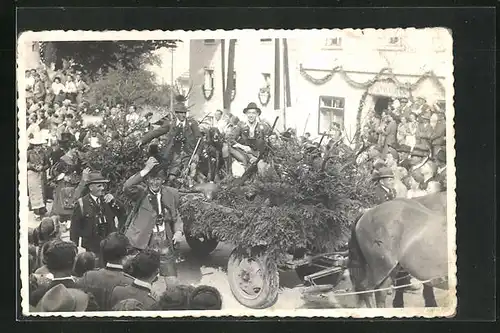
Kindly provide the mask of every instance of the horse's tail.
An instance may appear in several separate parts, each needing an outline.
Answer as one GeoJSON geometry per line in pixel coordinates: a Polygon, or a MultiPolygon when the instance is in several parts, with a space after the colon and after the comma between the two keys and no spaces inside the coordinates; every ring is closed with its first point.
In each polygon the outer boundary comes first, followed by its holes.
{"type": "MultiPolygon", "coordinates": [[[[351,235],[350,239],[348,243],[348,247],[349,255],[348,254],[349,261],[347,265],[351,281],[353,287],[356,292],[366,290],[367,271],[368,267],[367,262],[362,252],[357,238],[356,231],[356,227],[359,221],[365,213],[361,213],[357,218],[355,223],[353,223],[351,231],[351,235]]],[[[360,303],[363,298],[364,294],[358,294],[358,303],[360,303]]]]}

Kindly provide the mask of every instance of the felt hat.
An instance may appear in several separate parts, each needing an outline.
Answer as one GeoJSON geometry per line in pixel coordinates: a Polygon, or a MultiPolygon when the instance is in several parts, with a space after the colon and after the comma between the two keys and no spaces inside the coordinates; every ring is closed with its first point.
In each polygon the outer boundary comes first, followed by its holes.
{"type": "Polygon", "coordinates": [[[195,288],[191,293],[189,300],[190,310],[220,310],[222,306],[222,298],[220,292],[215,288],[210,286],[206,286],[202,285],[195,288]]]}
{"type": "Polygon", "coordinates": [[[173,107],[173,111],[176,113],[187,113],[188,111],[187,107],[183,103],[177,102],[173,107]]]}
{"type": "Polygon", "coordinates": [[[382,167],[374,172],[372,178],[373,181],[377,181],[381,179],[388,178],[394,178],[394,174],[392,170],[390,168],[386,167],[382,167]]]}
{"type": "Polygon", "coordinates": [[[256,110],[259,116],[261,115],[261,110],[257,105],[256,103],[252,102],[248,104],[246,108],[243,109],[243,113],[245,114],[250,110],[256,110]]]}
{"type": "Polygon", "coordinates": [[[87,186],[88,184],[103,183],[109,183],[109,180],[103,177],[101,173],[102,172],[92,172],[88,175],[89,179],[87,182],[87,186]]]}
{"type": "Polygon", "coordinates": [[[79,289],[67,288],[62,284],[58,284],[49,290],[40,300],[35,309],[36,312],[82,312],[86,310],[89,302],[89,295],[79,289]]]}
{"type": "Polygon", "coordinates": [[[429,149],[424,145],[416,145],[411,152],[411,156],[425,157],[429,156],[429,149]]]}

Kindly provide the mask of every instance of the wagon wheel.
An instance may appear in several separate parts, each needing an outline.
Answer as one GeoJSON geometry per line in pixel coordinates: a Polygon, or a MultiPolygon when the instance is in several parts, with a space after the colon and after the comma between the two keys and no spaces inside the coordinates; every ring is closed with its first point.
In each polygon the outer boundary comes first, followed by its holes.
{"type": "Polygon", "coordinates": [[[232,293],[239,303],[249,308],[258,309],[263,309],[271,306],[276,303],[278,297],[279,281],[279,275],[276,263],[263,254],[259,254],[248,256],[238,255],[234,249],[228,260],[228,280],[232,293]]]}
{"type": "Polygon", "coordinates": [[[211,254],[215,250],[218,245],[218,240],[210,235],[193,235],[185,225],[184,231],[186,242],[189,246],[192,252],[198,257],[205,257],[211,254]]]}

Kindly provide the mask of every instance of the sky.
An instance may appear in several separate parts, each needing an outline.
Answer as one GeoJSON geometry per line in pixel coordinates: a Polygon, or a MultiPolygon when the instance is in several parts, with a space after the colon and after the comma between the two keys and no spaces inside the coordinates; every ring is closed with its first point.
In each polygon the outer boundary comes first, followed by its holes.
{"type": "MultiPolygon", "coordinates": [[[[177,48],[174,53],[174,79],[176,79],[184,73],[189,71],[189,40],[179,43],[177,48]]],[[[160,57],[162,62],[160,66],[151,66],[149,69],[157,75],[158,84],[163,82],[169,84],[171,79],[170,70],[171,72],[171,56],[170,51],[166,48],[162,48],[156,51],[160,57]]]]}

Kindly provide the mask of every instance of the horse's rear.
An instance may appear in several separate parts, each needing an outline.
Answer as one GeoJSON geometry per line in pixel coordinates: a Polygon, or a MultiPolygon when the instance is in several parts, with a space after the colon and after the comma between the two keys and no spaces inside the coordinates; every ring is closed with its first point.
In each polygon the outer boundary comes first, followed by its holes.
{"type": "MultiPolygon", "coordinates": [[[[349,256],[351,260],[349,267],[353,284],[356,291],[375,290],[386,284],[395,278],[395,274],[402,268],[420,281],[447,276],[446,216],[437,211],[433,211],[416,200],[399,199],[384,203],[364,213],[353,228],[349,249],[349,256]]],[[[362,293],[359,301],[364,299],[370,307],[370,303],[362,293]]]]}

